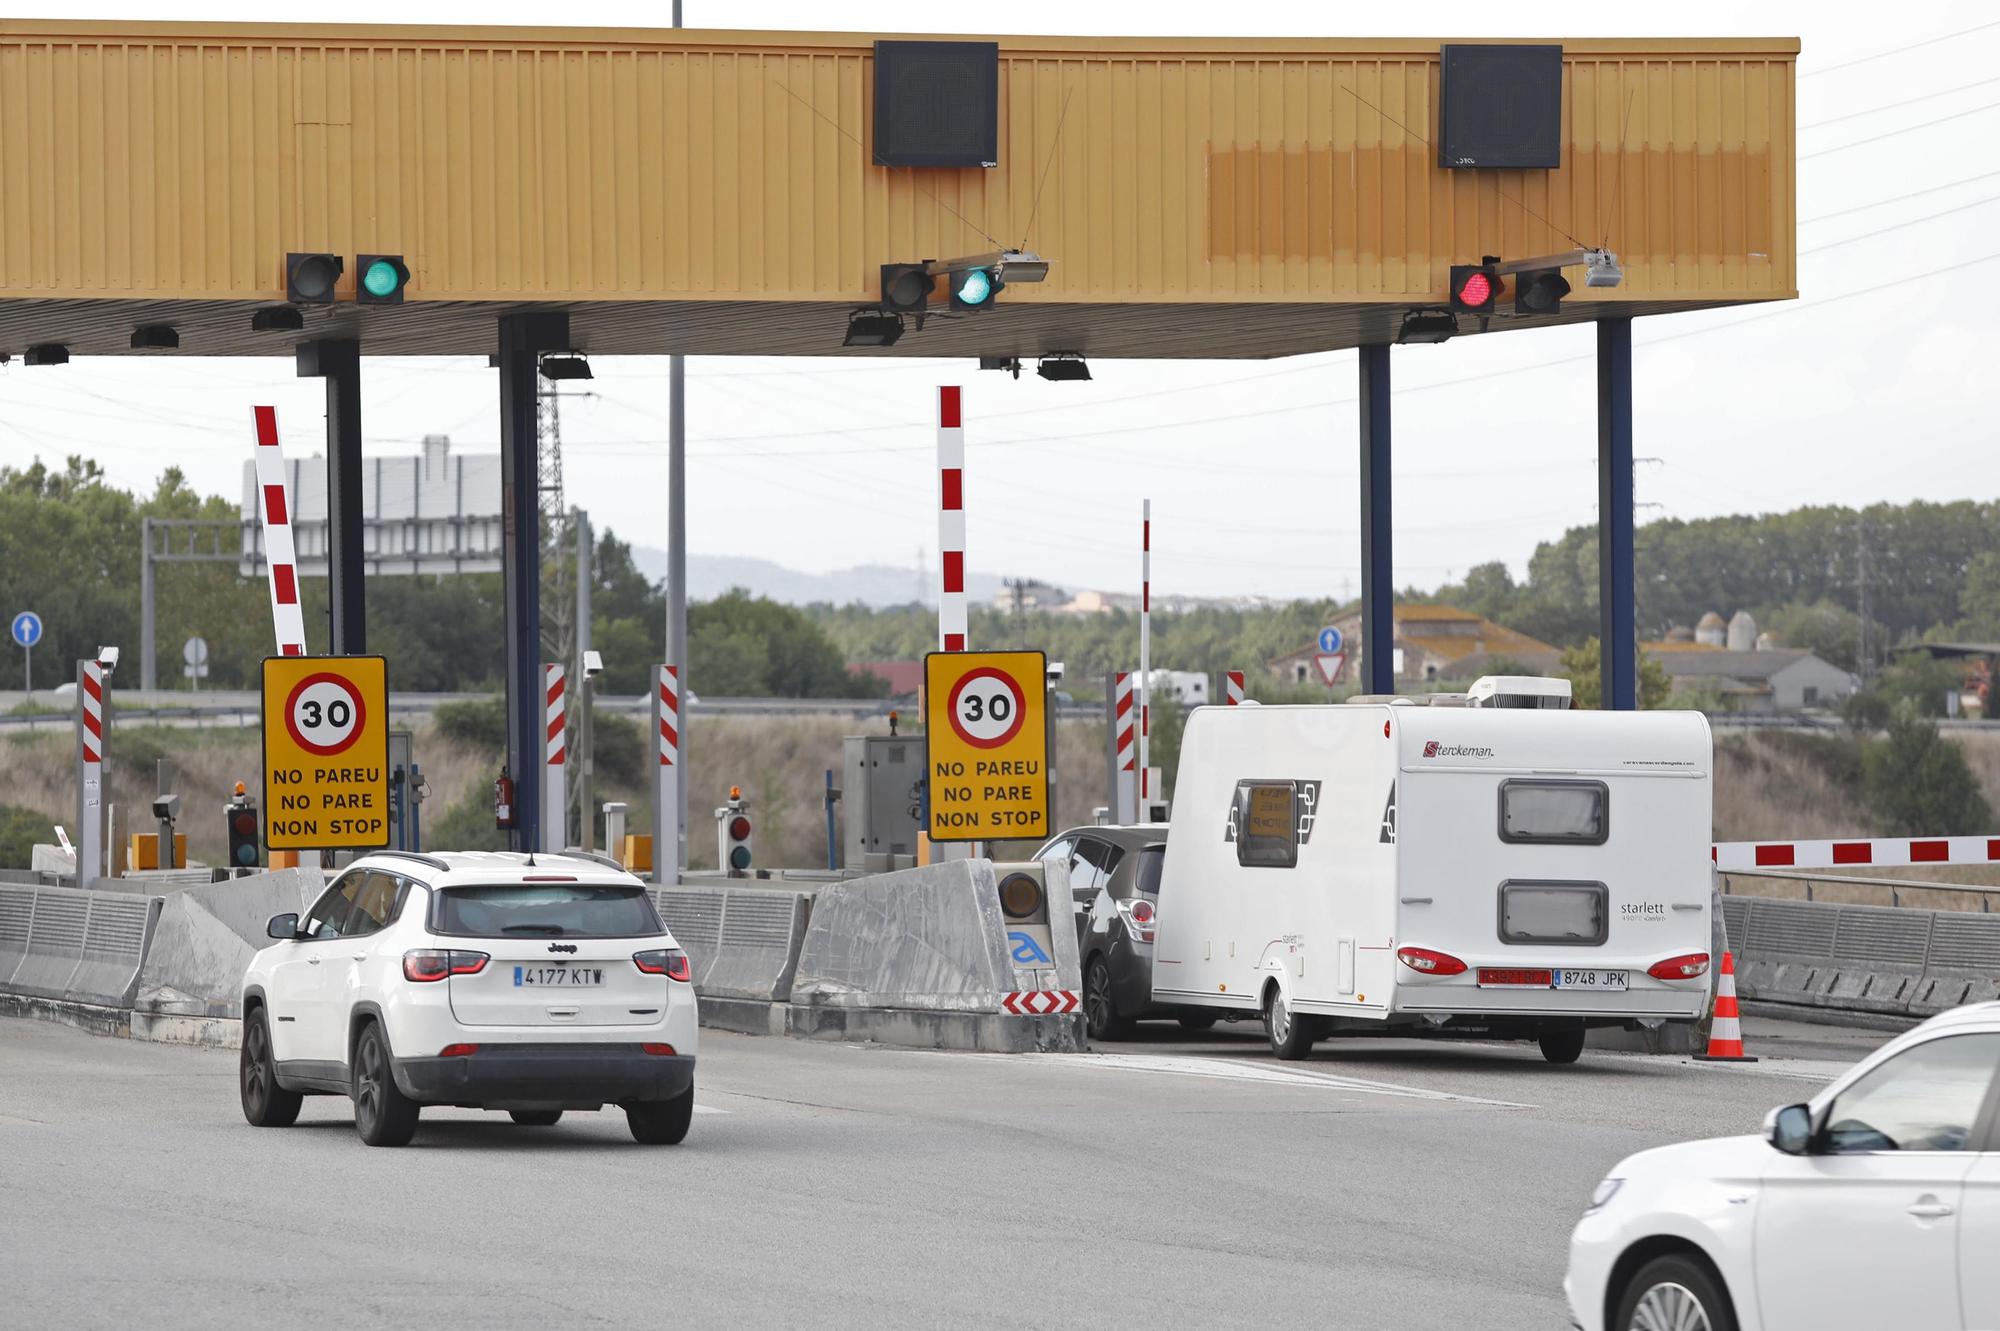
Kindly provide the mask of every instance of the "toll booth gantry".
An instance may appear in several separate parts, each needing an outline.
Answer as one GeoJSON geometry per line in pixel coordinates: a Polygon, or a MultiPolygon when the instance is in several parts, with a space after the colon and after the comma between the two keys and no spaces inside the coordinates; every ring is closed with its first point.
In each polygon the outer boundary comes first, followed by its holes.
{"type": "MultiPolygon", "coordinates": [[[[538,846],[538,598],[536,374],[544,353],[1262,358],[1358,347],[1364,643],[1391,642],[1391,347],[1564,323],[1596,323],[1602,636],[1608,705],[1634,706],[1631,320],[1648,315],[1796,297],[1794,39],[909,38],[842,33],[9,20],[0,32],[0,353],[45,366],[97,355],[289,356],[327,382],[332,651],[363,650],[360,470],[366,356],[485,355],[497,368],[507,539],[509,751],[522,817],[520,845],[538,846]],[[888,290],[885,264],[936,268],[1008,255],[1047,267],[975,314],[950,309],[946,290],[888,290]]],[[[1392,691],[1390,652],[1365,652],[1368,690],[1392,691]]]]}

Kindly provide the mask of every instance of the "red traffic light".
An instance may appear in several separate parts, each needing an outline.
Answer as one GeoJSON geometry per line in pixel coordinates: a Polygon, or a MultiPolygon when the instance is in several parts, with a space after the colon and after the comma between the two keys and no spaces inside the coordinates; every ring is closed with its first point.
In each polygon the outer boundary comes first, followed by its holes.
{"type": "Polygon", "coordinates": [[[1454,265],[1450,272],[1450,307],[1456,313],[1489,314],[1493,312],[1499,291],[1499,281],[1489,267],[1478,265],[1454,265]]]}
{"type": "Polygon", "coordinates": [[[728,828],[729,835],[732,840],[741,841],[746,839],[750,836],[752,829],[751,821],[745,816],[737,815],[731,819],[728,828]]]}
{"type": "Polygon", "coordinates": [[[236,835],[244,837],[254,837],[257,832],[257,820],[254,812],[240,811],[232,814],[232,829],[236,835]]]}

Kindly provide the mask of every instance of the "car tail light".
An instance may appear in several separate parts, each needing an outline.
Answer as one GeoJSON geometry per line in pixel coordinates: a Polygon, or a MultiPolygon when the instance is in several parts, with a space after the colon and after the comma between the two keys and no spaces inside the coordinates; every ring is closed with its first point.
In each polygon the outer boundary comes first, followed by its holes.
{"type": "Polygon", "coordinates": [[[403,970],[407,980],[420,983],[435,982],[454,975],[468,975],[480,972],[490,959],[488,954],[473,951],[424,949],[406,952],[403,961],[403,970]]]}
{"type": "Polygon", "coordinates": [[[645,1054],[657,1056],[675,1056],[677,1051],[671,1044],[659,1042],[647,1042],[641,1044],[641,1049],[645,1054]]]}
{"type": "Polygon", "coordinates": [[[1673,957],[1657,962],[1648,968],[1647,974],[1654,978],[1664,980],[1682,980],[1698,978],[1706,974],[1710,965],[1710,956],[1706,953],[1692,953],[1673,957]]]}
{"type": "Polygon", "coordinates": [[[1126,916],[1140,942],[1151,943],[1155,941],[1157,922],[1157,909],[1153,902],[1141,897],[1128,901],[1120,901],[1119,906],[1126,916]]]}
{"type": "Polygon", "coordinates": [[[691,979],[690,961],[686,953],[679,949],[663,949],[634,954],[633,960],[638,969],[644,973],[664,975],[669,979],[685,983],[691,979]]]}
{"type": "Polygon", "coordinates": [[[439,1057],[460,1057],[472,1055],[478,1051],[480,1046],[476,1044],[466,1043],[455,1043],[445,1046],[440,1052],[439,1057]]]}
{"type": "Polygon", "coordinates": [[[1404,947],[1397,950],[1397,957],[1404,965],[1421,974],[1436,976],[1462,975],[1468,968],[1462,960],[1445,953],[1418,947],[1404,947]]]}

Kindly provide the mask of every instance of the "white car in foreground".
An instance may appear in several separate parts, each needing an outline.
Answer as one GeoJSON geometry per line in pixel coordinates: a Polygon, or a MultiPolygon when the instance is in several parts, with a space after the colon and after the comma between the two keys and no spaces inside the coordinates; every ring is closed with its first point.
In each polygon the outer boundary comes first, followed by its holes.
{"type": "Polygon", "coordinates": [[[297,1118],[305,1094],[350,1095],[358,1134],[370,1145],[405,1145],[425,1104],[505,1110],[521,1125],[552,1126],[564,1112],[620,1105],[638,1142],[678,1144],[692,1121],[698,1019],[688,960],[665,927],[640,879],[594,859],[558,855],[375,852],[359,858],[339,874],[306,914],[273,916],[267,931],[277,942],[256,954],[244,975],[240,1089],[243,1113],[254,1126],[287,1126],[297,1118]]]}
{"type": "Polygon", "coordinates": [[[1565,1288],[1575,1325],[1586,1331],[1977,1331],[2000,1325],[2000,1005],[1989,1002],[1942,1013],[1884,1046],[1807,1102],[1772,1110],[1761,1136],[1709,1139],[1642,1152],[1621,1162],[1600,1184],[1573,1236],[1565,1288]]]}

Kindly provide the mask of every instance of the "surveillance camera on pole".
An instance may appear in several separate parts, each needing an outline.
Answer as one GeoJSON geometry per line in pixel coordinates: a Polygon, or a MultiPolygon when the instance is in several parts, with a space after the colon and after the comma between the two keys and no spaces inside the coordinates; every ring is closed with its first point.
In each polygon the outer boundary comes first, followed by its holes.
{"type": "Polygon", "coordinates": [[[100,646],[95,657],[107,678],[115,672],[120,660],[120,649],[115,646],[100,646]]]}

